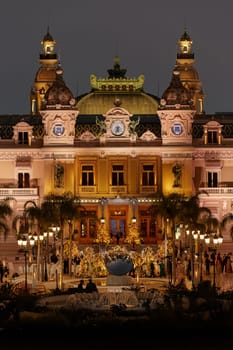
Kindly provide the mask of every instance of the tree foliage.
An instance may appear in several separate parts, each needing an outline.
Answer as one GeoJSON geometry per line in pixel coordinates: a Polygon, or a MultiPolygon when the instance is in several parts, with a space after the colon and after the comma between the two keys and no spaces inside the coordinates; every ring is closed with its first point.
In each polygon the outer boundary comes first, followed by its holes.
{"type": "Polygon", "coordinates": [[[9,198],[6,198],[0,201],[0,233],[3,232],[4,236],[5,240],[10,230],[8,219],[10,219],[13,214],[13,211],[9,204],[9,198]]]}

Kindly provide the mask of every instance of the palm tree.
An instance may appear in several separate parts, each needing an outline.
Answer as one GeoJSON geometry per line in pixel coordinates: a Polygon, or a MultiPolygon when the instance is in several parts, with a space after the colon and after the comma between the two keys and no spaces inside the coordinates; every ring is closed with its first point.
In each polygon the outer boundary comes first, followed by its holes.
{"type": "Polygon", "coordinates": [[[203,222],[205,217],[209,217],[211,211],[207,208],[200,208],[199,201],[199,194],[189,197],[182,194],[174,193],[169,194],[165,196],[163,193],[157,193],[155,196],[155,201],[151,207],[152,211],[152,216],[156,217],[161,216],[164,226],[168,224],[167,230],[169,228],[171,232],[172,244],[172,282],[175,283],[176,277],[176,255],[175,236],[177,227],[182,223],[184,226],[188,226],[194,229],[200,229],[204,230],[205,226],[203,222]]]}
{"type": "Polygon", "coordinates": [[[46,217],[43,205],[42,204],[40,208],[34,201],[27,201],[24,205],[24,210],[23,215],[25,218],[25,220],[28,224],[28,229],[29,231],[33,229],[34,226],[37,236],[37,276],[38,280],[43,279],[47,280],[47,265],[45,261],[45,268],[44,275],[43,275],[41,270],[40,272],[41,260],[40,262],[41,256],[41,243],[39,237],[43,231],[47,230],[47,229],[50,223],[46,221],[46,217]]]}
{"type": "Polygon", "coordinates": [[[200,234],[197,235],[195,240],[192,232],[197,232],[201,233],[203,238],[207,231],[207,223],[211,216],[211,210],[206,207],[200,207],[200,197],[199,199],[200,192],[195,195],[190,197],[185,204],[180,217],[182,223],[186,231],[185,232],[189,231],[189,245],[191,252],[191,275],[193,286],[193,288],[195,284],[194,277],[194,253],[198,255],[198,265],[200,273],[200,282],[202,279],[203,254],[203,241],[198,241],[200,238],[200,234]]]}
{"type": "Polygon", "coordinates": [[[230,234],[231,239],[233,240],[233,215],[232,213],[228,213],[228,214],[224,216],[221,223],[220,224],[221,229],[224,233],[225,230],[225,232],[230,234]]]}
{"type": "Polygon", "coordinates": [[[4,239],[6,239],[10,230],[10,228],[8,222],[7,222],[10,217],[12,216],[13,212],[12,208],[10,207],[9,202],[10,198],[6,198],[0,201],[0,232],[3,232],[4,236],[4,239]]]}
{"type": "Polygon", "coordinates": [[[184,204],[185,204],[180,214],[180,218],[183,223],[190,228],[194,230],[195,229],[200,229],[205,230],[206,223],[207,219],[211,216],[211,211],[209,208],[205,207],[200,207],[200,201],[199,194],[200,196],[199,192],[198,194],[192,196],[188,198],[187,199],[184,204]]]}
{"type": "Polygon", "coordinates": [[[172,246],[172,267],[171,282],[174,284],[176,280],[176,255],[175,238],[175,234],[176,228],[180,220],[181,214],[187,202],[187,197],[181,194],[173,193],[166,195],[162,193],[157,193],[155,196],[155,200],[151,208],[153,218],[158,216],[162,217],[163,223],[168,223],[171,232],[172,246]]]}
{"type": "MultiPolygon", "coordinates": [[[[79,219],[81,214],[79,210],[84,209],[80,204],[80,199],[72,194],[71,192],[66,192],[62,195],[56,195],[52,193],[45,197],[43,205],[45,217],[46,221],[50,221],[52,223],[58,223],[58,226],[60,226],[61,242],[60,260],[61,268],[61,275],[60,279],[61,289],[63,289],[63,276],[64,254],[64,227],[66,222],[69,227],[69,239],[71,242],[72,227],[72,223],[74,219],[79,219]]],[[[71,273],[71,245],[70,243],[69,264],[69,273],[71,273]]]]}

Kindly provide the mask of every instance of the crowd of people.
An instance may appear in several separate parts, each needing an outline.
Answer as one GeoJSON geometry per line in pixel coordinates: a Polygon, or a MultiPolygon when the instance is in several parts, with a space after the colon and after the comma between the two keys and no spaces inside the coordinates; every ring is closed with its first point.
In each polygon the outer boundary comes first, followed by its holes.
{"type": "MultiPolygon", "coordinates": [[[[205,251],[202,255],[201,261],[202,277],[207,278],[215,273],[216,275],[232,273],[233,271],[233,254],[231,253],[225,254],[217,253],[213,251],[205,251]]],[[[140,266],[140,271],[134,269],[130,272],[130,276],[135,277],[138,275],[141,277],[166,277],[171,278],[172,274],[172,258],[169,256],[164,259],[154,260],[149,263],[145,263],[140,266]]],[[[193,272],[191,255],[182,256],[178,253],[175,260],[177,261],[176,268],[177,283],[180,280],[187,280],[191,281],[193,272]]],[[[57,277],[57,273],[60,272],[59,257],[55,252],[50,257],[50,262],[48,270],[49,280],[55,280],[57,277]]],[[[95,284],[90,277],[85,287],[83,278],[81,279],[77,287],[77,291],[89,293],[98,290],[95,284]]],[[[3,283],[12,272],[9,269],[6,259],[0,259],[0,283],[3,283]]],[[[82,274],[78,274],[80,263],[83,256],[72,258],[72,273],[76,276],[82,278],[82,274]]],[[[64,274],[68,274],[65,258],[64,260],[64,274]]],[[[199,265],[200,263],[200,257],[199,259],[199,265]]]]}
{"type": "MultiPolygon", "coordinates": [[[[216,275],[232,273],[233,271],[233,257],[232,253],[225,254],[221,255],[219,251],[216,256],[215,252],[209,252],[205,251],[203,255],[202,260],[201,267],[203,276],[207,278],[215,273],[216,275]]],[[[176,271],[177,279],[177,283],[185,278],[190,281],[192,280],[192,265],[191,256],[187,256],[182,260],[179,256],[177,259],[177,266],[176,271]]]]}
{"type": "Polygon", "coordinates": [[[215,257],[215,253],[211,252],[213,253],[209,254],[206,252],[204,256],[205,259],[206,275],[208,275],[212,272],[214,266],[214,262],[215,260],[216,273],[232,273],[233,271],[233,261],[231,258],[232,254],[231,253],[225,254],[222,257],[220,253],[217,253],[216,260],[215,257]]]}

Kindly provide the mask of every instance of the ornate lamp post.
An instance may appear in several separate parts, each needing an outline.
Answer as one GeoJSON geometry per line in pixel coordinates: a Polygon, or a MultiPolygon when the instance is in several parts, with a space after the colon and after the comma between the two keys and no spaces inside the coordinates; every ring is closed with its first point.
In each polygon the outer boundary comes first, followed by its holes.
{"type": "Polygon", "coordinates": [[[41,254],[41,245],[44,239],[44,235],[42,234],[34,233],[33,237],[34,239],[36,245],[37,243],[37,279],[38,281],[42,281],[43,279],[42,269],[41,254]]]}
{"type": "MultiPolygon", "coordinates": [[[[54,253],[56,253],[56,246],[55,242],[56,240],[56,236],[60,230],[60,226],[55,226],[55,225],[51,227],[51,229],[53,233],[53,237],[54,241],[53,244],[54,245],[53,250],[54,248],[54,253]]],[[[63,259],[64,258],[60,257],[61,272],[62,276],[60,282],[60,286],[61,290],[63,286],[63,276],[62,272],[63,266],[63,259]]],[[[58,284],[59,286],[58,276],[58,272],[56,268],[56,289],[59,289],[58,284]]],[[[63,248],[62,250],[62,255],[63,253],[63,248]]],[[[63,245],[63,242],[62,243],[63,245]]]]}
{"type": "Polygon", "coordinates": [[[56,237],[56,236],[60,230],[60,227],[58,226],[52,226],[51,229],[53,233],[54,242],[53,246],[54,244],[54,251],[56,248],[56,243],[55,245],[56,237]]]}
{"type": "Polygon", "coordinates": [[[204,233],[200,233],[199,237],[200,239],[200,246],[199,244],[200,252],[199,256],[200,258],[200,282],[202,282],[203,278],[203,245],[205,236],[204,233]]]}
{"type": "MultiPolygon", "coordinates": [[[[213,246],[212,244],[211,249],[213,253],[213,287],[215,291],[216,289],[216,254],[218,246],[223,243],[223,237],[221,235],[217,235],[216,233],[214,234],[212,234],[213,246]]],[[[206,235],[205,240],[206,244],[209,245],[210,243],[210,235],[206,235]]]]}
{"type": "Polygon", "coordinates": [[[195,231],[191,231],[187,228],[185,232],[186,236],[185,237],[185,244],[187,248],[187,253],[189,250],[190,256],[190,270],[191,276],[190,276],[192,283],[192,287],[194,287],[194,251],[193,238],[194,240],[193,233],[195,231]]]}
{"type": "Polygon", "coordinates": [[[43,242],[45,243],[44,260],[44,270],[43,279],[44,281],[48,281],[48,271],[47,267],[48,259],[48,239],[49,235],[47,231],[43,233],[43,242]]]}
{"type": "Polygon", "coordinates": [[[32,236],[30,235],[29,237],[28,234],[26,238],[26,236],[22,236],[18,238],[18,244],[20,248],[24,253],[24,264],[25,282],[25,292],[27,295],[28,289],[28,257],[29,247],[31,247],[33,246],[35,242],[32,236]]]}
{"type": "Polygon", "coordinates": [[[201,282],[203,278],[203,244],[205,236],[200,230],[196,230],[198,231],[192,231],[193,236],[195,243],[195,260],[194,265],[198,265],[196,267],[196,279],[198,279],[200,283],[201,282]]]}

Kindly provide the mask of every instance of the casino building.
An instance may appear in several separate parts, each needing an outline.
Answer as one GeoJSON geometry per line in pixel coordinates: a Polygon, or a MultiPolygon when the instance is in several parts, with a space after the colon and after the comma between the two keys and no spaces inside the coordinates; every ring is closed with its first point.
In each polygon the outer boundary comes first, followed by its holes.
{"type": "MultiPolygon", "coordinates": [[[[78,197],[86,214],[73,225],[79,244],[91,244],[95,238],[97,229],[101,222],[113,239],[120,231],[122,244],[127,236],[130,223],[135,222],[144,244],[155,244],[163,239],[163,230],[162,223],[152,218],[150,209],[155,192],[184,194],[190,196],[203,190],[209,195],[200,195],[201,205],[210,208],[213,215],[220,220],[226,215],[232,212],[233,173],[233,113],[218,113],[209,115],[205,113],[203,87],[195,66],[194,54],[192,50],[192,41],[186,30],[179,39],[174,68],[171,77],[170,84],[160,97],[144,92],[144,74],[128,78],[126,69],[122,68],[119,57],[114,58],[112,68],[107,69],[106,78],[99,78],[94,75],[90,75],[90,91],[81,96],[75,96],[66,84],[63,75],[63,68],[56,53],[56,43],[48,30],[41,43],[42,49],[39,59],[40,64],[36,73],[30,93],[31,114],[25,115],[0,115],[0,199],[13,196],[12,204],[17,215],[22,214],[26,201],[34,201],[39,207],[47,194],[53,193],[59,195],[69,192],[78,197]]],[[[227,234],[223,241],[227,249],[231,249],[231,237],[227,234]]],[[[15,238],[9,236],[8,241],[13,246],[15,238]]]]}

